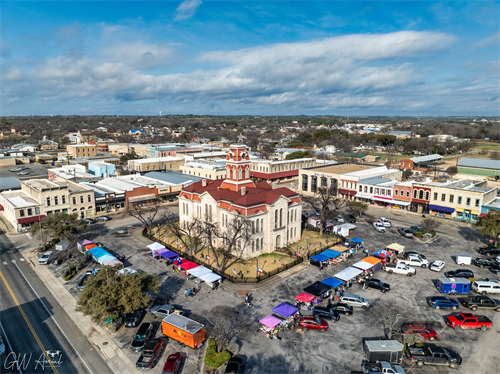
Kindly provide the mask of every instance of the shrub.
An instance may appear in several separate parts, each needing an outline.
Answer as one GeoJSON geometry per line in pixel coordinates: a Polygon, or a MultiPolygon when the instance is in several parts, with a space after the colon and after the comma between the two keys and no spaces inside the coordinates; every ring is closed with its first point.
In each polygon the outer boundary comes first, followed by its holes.
{"type": "Polygon", "coordinates": [[[430,234],[433,236],[431,237],[435,237],[436,236],[436,232],[435,231],[431,231],[430,234]]]}
{"type": "Polygon", "coordinates": [[[419,238],[423,237],[422,236],[422,232],[415,232],[414,235],[415,236],[419,238]]]}
{"type": "Polygon", "coordinates": [[[207,348],[204,360],[205,365],[213,368],[217,368],[229,361],[231,354],[227,351],[223,351],[217,354],[216,344],[213,339],[209,339],[207,348]]]}
{"type": "Polygon", "coordinates": [[[113,320],[109,323],[107,324],[107,328],[112,332],[117,332],[120,328],[122,325],[124,321],[123,317],[119,317],[113,320]]]}
{"type": "Polygon", "coordinates": [[[425,233],[425,229],[421,227],[420,229],[419,227],[419,231],[422,233],[425,233]]]}

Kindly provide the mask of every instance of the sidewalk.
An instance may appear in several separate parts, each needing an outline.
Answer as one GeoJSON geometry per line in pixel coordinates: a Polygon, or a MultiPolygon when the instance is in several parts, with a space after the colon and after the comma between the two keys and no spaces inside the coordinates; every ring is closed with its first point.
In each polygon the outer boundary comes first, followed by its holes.
{"type": "MultiPolygon", "coordinates": [[[[110,370],[117,374],[128,373],[137,371],[135,364],[129,358],[114,342],[106,331],[101,326],[95,325],[91,322],[89,318],[80,313],[75,311],[77,301],[65,288],[61,279],[57,278],[44,266],[35,265],[33,268],[35,272],[63,309],[65,309],[68,315],[85,336],[93,342],[102,354],[110,370]]],[[[18,235],[14,234],[9,236],[12,243],[27,261],[37,257],[33,250],[33,246],[25,234],[18,235]]],[[[5,232],[5,224],[0,224],[0,226],[5,232]]]]}

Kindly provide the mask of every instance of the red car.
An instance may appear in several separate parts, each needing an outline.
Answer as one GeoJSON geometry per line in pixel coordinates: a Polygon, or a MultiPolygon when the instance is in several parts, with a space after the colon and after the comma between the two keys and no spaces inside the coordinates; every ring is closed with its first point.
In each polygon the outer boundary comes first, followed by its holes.
{"type": "Polygon", "coordinates": [[[299,326],[302,327],[313,330],[327,331],[329,327],[328,323],[324,320],[314,317],[302,317],[302,318],[299,323],[299,326]]]}
{"type": "Polygon", "coordinates": [[[422,325],[413,324],[409,325],[405,325],[403,328],[403,333],[406,334],[417,334],[421,335],[424,339],[433,340],[438,338],[436,331],[430,328],[427,328],[422,325]]]}
{"type": "Polygon", "coordinates": [[[182,360],[182,356],[180,353],[176,353],[168,356],[163,369],[163,374],[177,374],[181,365],[182,360]]]}

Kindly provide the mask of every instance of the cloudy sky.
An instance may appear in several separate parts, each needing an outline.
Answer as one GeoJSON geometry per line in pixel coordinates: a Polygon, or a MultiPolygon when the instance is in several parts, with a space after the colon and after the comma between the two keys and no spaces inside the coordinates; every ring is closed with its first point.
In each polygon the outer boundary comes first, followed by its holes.
{"type": "Polygon", "coordinates": [[[212,1],[202,0],[137,2],[131,1],[75,1],[35,2],[2,0],[0,4],[1,115],[62,114],[128,114],[155,115],[160,111],[167,114],[357,115],[500,115],[499,80],[499,1],[363,1],[291,1],[212,1]]]}

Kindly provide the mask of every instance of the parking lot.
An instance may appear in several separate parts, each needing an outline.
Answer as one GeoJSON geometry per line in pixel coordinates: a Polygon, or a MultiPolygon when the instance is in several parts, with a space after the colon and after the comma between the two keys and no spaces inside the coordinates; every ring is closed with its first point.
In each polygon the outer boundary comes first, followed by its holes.
{"type": "Polygon", "coordinates": [[[6,166],[0,167],[0,178],[5,177],[14,177],[20,180],[25,180],[33,178],[47,178],[47,169],[51,168],[50,164],[29,163],[31,164],[21,164],[14,166],[6,166]],[[20,167],[23,166],[29,168],[22,171],[29,173],[25,175],[18,175],[19,172],[12,172],[9,170],[20,167]]]}
{"type": "MultiPolygon", "coordinates": [[[[455,331],[445,325],[444,318],[450,313],[445,310],[434,310],[427,305],[426,298],[439,294],[432,281],[445,275],[425,269],[418,268],[415,276],[410,278],[402,275],[378,272],[373,276],[391,285],[391,291],[383,294],[377,290],[370,289],[364,290],[358,285],[354,285],[348,292],[357,294],[369,300],[372,305],[368,310],[356,309],[352,316],[343,316],[324,333],[309,330],[304,334],[289,331],[280,333],[281,340],[266,339],[265,334],[256,328],[244,339],[239,342],[248,373],[347,373],[360,370],[363,357],[362,339],[383,336],[384,332],[380,322],[380,315],[386,302],[396,306],[405,316],[405,322],[418,322],[435,329],[439,335],[436,344],[451,348],[463,357],[463,365],[457,369],[436,366],[412,367],[404,362],[405,372],[430,373],[500,373],[500,360],[492,347],[498,345],[500,314],[489,310],[481,310],[475,313],[485,315],[493,321],[493,328],[485,332],[473,330],[455,331]]],[[[172,267],[154,259],[144,251],[145,244],[132,234],[118,232],[122,226],[130,231],[138,228],[137,223],[113,218],[110,222],[94,224],[88,234],[89,239],[101,243],[112,253],[126,255],[125,265],[159,275],[162,283],[161,291],[155,304],[167,303],[185,310],[188,316],[192,314],[202,315],[204,311],[216,305],[232,305],[242,313],[249,314],[256,322],[270,313],[272,309],[283,301],[293,304],[294,298],[308,285],[331,276],[364,257],[361,253],[348,258],[347,262],[320,271],[317,267],[309,267],[269,286],[252,292],[252,308],[245,308],[242,294],[228,288],[210,292],[204,285],[195,297],[189,298],[184,297],[184,290],[195,285],[184,276],[171,273],[172,267]]],[[[370,207],[365,223],[358,223],[353,236],[362,238],[370,254],[394,242],[406,246],[406,251],[414,251],[425,255],[429,261],[444,260],[446,264],[444,271],[459,269],[453,262],[455,254],[470,254],[474,258],[478,256],[476,249],[486,241],[470,225],[446,220],[437,230],[437,236],[430,243],[423,243],[414,238],[404,238],[397,232],[397,228],[420,224],[421,217],[413,214],[370,207]],[[393,225],[385,234],[374,231],[371,222],[381,216],[387,217],[393,225]]],[[[184,352],[186,360],[181,373],[200,373],[203,351],[179,347],[175,342],[170,341],[167,347],[167,354],[179,351],[184,352]]],[[[134,362],[140,356],[128,348],[136,329],[125,329],[112,338],[134,362]]],[[[496,278],[489,270],[470,266],[476,278],[496,278]]],[[[83,274],[67,284],[68,289],[77,297],[76,285],[83,274]]],[[[153,320],[148,313],[143,321],[154,321],[158,328],[161,320],[153,320]]],[[[158,367],[153,372],[159,372],[162,368],[158,367]]],[[[458,311],[467,311],[461,306],[458,311]]],[[[165,353],[161,362],[167,358],[165,353]]]]}

